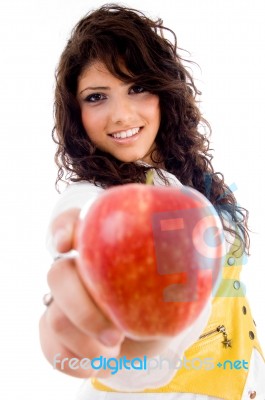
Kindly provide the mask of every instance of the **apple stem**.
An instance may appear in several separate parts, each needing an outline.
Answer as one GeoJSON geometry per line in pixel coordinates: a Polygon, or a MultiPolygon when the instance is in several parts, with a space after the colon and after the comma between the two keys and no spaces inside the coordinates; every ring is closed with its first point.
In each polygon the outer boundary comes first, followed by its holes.
{"type": "Polygon", "coordinates": [[[146,185],[153,185],[154,171],[151,169],[147,171],[146,178],[146,185]]]}

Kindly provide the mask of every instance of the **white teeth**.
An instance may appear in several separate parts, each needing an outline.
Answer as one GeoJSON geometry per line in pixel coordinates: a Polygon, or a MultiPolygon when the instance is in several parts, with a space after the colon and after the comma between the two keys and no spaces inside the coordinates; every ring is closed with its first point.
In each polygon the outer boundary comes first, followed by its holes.
{"type": "Polygon", "coordinates": [[[115,138],[123,138],[121,139],[125,138],[130,137],[134,135],[139,132],[140,128],[139,127],[137,128],[133,128],[126,131],[122,131],[122,132],[112,134],[111,136],[115,138]]]}

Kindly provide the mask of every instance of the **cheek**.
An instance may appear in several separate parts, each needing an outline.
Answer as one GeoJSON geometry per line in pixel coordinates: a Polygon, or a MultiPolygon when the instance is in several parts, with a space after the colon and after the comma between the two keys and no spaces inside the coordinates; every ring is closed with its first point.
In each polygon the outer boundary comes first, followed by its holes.
{"type": "Polygon", "coordinates": [[[102,115],[98,112],[94,110],[83,110],[81,114],[82,122],[85,129],[91,138],[95,135],[98,130],[101,130],[104,125],[104,119],[102,115]]]}
{"type": "Polygon", "coordinates": [[[93,113],[88,112],[85,110],[83,110],[81,114],[82,121],[83,125],[86,130],[90,130],[90,125],[92,125],[93,121],[93,113]]]}
{"type": "Polygon", "coordinates": [[[160,124],[160,118],[161,120],[160,112],[160,108],[159,99],[158,97],[153,95],[153,96],[148,99],[142,109],[146,113],[146,117],[147,115],[149,119],[150,118],[155,122],[159,124],[160,124]]]}

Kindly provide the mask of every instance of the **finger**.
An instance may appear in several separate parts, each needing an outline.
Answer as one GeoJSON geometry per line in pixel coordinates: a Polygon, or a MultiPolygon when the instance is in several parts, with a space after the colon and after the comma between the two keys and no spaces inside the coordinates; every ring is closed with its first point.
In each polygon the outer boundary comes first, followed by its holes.
{"type": "Polygon", "coordinates": [[[53,237],[53,243],[56,250],[61,253],[67,252],[74,248],[75,241],[74,238],[75,230],[78,220],[80,209],[76,208],[73,208],[62,213],[57,217],[54,220],[51,225],[50,230],[53,237]]]}
{"type": "Polygon", "coordinates": [[[128,358],[141,357],[145,356],[150,357],[154,357],[160,354],[167,349],[171,339],[161,339],[138,341],[133,340],[129,338],[125,338],[125,339],[122,343],[120,351],[120,357],[126,356],[128,358]]]}
{"type": "Polygon", "coordinates": [[[49,306],[45,315],[46,321],[49,326],[52,330],[55,337],[61,344],[80,359],[85,358],[91,359],[104,355],[104,357],[116,357],[119,353],[120,349],[120,345],[113,347],[108,347],[104,346],[94,339],[86,335],[81,331],[74,325],[72,323],[59,308],[54,300],[53,303],[49,306]]]}
{"type": "Polygon", "coordinates": [[[75,354],[70,351],[58,341],[54,337],[52,329],[47,322],[46,318],[44,313],[40,320],[39,326],[40,342],[42,350],[46,358],[53,367],[58,370],[69,375],[80,378],[89,378],[96,375],[96,371],[91,368],[87,369],[81,368],[76,369],[73,362],[69,361],[77,358],[75,354]]]}
{"type": "Polygon", "coordinates": [[[114,357],[118,355],[120,349],[120,345],[113,347],[108,347],[104,346],[94,339],[86,335],[81,331],[74,325],[72,323],[60,309],[54,301],[48,309],[45,315],[48,324],[52,329],[56,338],[59,340],[62,345],[81,359],[85,357],[94,358],[104,354],[105,357],[114,357]]]}
{"type": "Polygon", "coordinates": [[[55,262],[48,273],[48,283],[54,298],[62,311],[73,324],[86,335],[90,336],[99,341],[104,345],[109,346],[114,346],[118,344],[123,340],[124,336],[102,312],[91,297],[81,281],[76,268],[75,259],[62,259],[55,262]]]}

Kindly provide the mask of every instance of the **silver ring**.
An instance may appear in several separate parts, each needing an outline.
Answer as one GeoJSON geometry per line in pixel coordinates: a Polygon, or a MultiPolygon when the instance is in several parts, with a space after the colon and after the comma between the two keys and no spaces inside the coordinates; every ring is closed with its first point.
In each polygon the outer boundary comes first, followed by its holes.
{"type": "Polygon", "coordinates": [[[53,299],[53,297],[51,293],[48,293],[44,295],[43,298],[43,304],[47,307],[52,303],[53,299]]]}
{"type": "Polygon", "coordinates": [[[63,258],[63,256],[58,254],[55,256],[54,255],[53,261],[56,261],[62,258],[63,258]]]}

